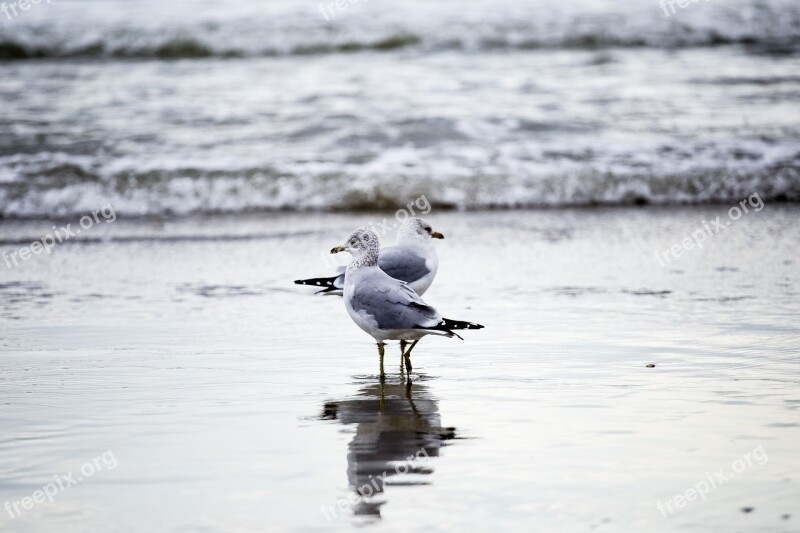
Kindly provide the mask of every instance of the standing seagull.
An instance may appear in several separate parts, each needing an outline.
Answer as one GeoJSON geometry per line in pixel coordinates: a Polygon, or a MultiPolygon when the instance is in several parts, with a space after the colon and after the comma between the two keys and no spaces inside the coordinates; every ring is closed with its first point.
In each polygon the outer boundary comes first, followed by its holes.
{"type": "MultiPolygon", "coordinates": [[[[435,277],[438,266],[438,258],[432,239],[444,239],[441,233],[433,231],[430,225],[421,218],[413,217],[405,220],[399,228],[395,245],[386,247],[380,250],[378,266],[390,276],[396,279],[406,282],[418,295],[422,296],[432,283],[435,277]]],[[[335,276],[294,281],[295,284],[308,285],[323,287],[318,293],[331,294],[342,294],[345,282],[345,272],[342,268],[335,276]]]]}
{"type": "Polygon", "coordinates": [[[422,337],[429,334],[460,337],[452,330],[469,329],[482,329],[483,325],[443,318],[437,310],[423,302],[417,293],[413,291],[407,283],[391,277],[379,267],[379,254],[380,246],[378,236],[369,229],[359,228],[349,236],[345,245],[332,248],[331,253],[348,251],[353,257],[345,272],[344,301],[347,312],[356,324],[376,340],[380,359],[380,375],[383,380],[385,376],[383,363],[385,340],[413,341],[403,355],[408,372],[412,371],[410,353],[422,337]]]}

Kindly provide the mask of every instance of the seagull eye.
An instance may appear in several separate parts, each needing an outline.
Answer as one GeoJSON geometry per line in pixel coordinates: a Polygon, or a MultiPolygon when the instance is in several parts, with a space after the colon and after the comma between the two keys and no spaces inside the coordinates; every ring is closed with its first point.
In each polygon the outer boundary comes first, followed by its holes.
{"type": "Polygon", "coordinates": [[[432,229],[430,226],[424,228],[426,232],[431,233],[432,229]]]}
{"type": "Polygon", "coordinates": [[[351,239],[350,244],[354,246],[358,243],[357,242],[355,239],[351,239]]]}

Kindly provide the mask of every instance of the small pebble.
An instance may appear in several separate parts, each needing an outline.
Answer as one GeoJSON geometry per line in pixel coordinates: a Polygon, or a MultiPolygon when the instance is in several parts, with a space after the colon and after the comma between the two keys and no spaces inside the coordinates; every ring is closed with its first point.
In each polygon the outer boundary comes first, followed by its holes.
{"type": "Polygon", "coordinates": [[[654,368],[656,365],[652,363],[650,363],[645,366],[648,368],[654,368]]]}
{"type": "Polygon", "coordinates": [[[754,509],[753,507],[744,507],[740,510],[743,512],[747,514],[747,513],[751,513],[754,509]]]}

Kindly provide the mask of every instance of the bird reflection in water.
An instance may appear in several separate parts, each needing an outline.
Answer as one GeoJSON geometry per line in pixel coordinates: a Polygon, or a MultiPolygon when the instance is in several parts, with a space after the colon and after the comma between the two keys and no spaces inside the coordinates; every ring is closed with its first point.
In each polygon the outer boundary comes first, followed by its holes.
{"type": "Polygon", "coordinates": [[[432,398],[424,385],[413,384],[410,380],[406,383],[375,383],[363,387],[356,397],[341,401],[332,401],[325,404],[321,419],[336,420],[345,425],[356,424],[356,433],[348,447],[347,468],[348,484],[357,493],[350,498],[355,515],[368,515],[380,517],[380,508],[385,502],[382,497],[386,485],[424,485],[430,483],[422,477],[433,473],[428,458],[437,457],[445,441],[455,438],[455,427],[442,427],[436,399],[432,398]],[[388,479],[394,476],[400,476],[392,482],[388,479]]]}

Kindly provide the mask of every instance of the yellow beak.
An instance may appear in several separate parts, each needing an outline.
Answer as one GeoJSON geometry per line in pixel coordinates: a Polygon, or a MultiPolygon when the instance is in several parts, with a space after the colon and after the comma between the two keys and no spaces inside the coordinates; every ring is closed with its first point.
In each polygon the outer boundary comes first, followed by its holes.
{"type": "Polygon", "coordinates": [[[444,239],[444,235],[441,233],[437,231],[438,232],[434,232],[431,234],[432,238],[440,239],[444,239]]]}
{"type": "Polygon", "coordinates": [[[345,247],[343,246],[337,246],[333,248],[332,248],[330,253],[333,254],[345,251],[345,247]]]}

